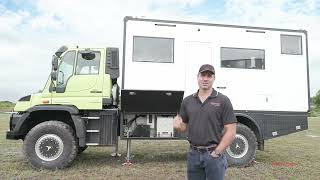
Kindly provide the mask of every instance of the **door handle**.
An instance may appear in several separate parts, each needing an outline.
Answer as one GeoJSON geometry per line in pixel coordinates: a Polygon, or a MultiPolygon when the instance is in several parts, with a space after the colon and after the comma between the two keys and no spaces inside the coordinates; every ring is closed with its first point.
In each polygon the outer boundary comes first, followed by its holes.
{"type": "Polygon", "coordinates": [[[90,93],[102,93],[102,91],[95,90],[91,90],[90,93]]]}

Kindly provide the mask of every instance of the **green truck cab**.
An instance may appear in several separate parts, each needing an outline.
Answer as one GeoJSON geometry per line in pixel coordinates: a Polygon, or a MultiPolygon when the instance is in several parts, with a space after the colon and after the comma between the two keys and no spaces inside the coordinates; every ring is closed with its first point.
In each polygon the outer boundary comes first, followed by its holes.
{"type": "Polygon", "coordinates": [[[10,116],[10,128],[7,132],[6,139],[22,139],[24,142],[24,154],[29,163],[34,167],[39,168],[41,167],[50,169],[63,168],[69,165],[73,161],[77,154],[84,150],[89,145],[117,145],[119,113],[118,111],[119,95],[119,87],[116,80],[119,76],[119,52],[118,48],[70,48],[63,46],[54,53],[52,60],[52,71],[42,91],[37,93],[22,97],[17,103],[14,109],[15,113],[10,116]]]}

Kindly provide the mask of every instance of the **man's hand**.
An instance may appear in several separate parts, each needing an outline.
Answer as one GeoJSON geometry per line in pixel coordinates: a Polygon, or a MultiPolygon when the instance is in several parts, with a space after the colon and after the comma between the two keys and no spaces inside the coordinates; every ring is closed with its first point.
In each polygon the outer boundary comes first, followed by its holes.
{"type": "Polygon", "coordinates": [[[186,131],[187,127],[187,124],[183,122],[182,118],[178,115],[176,116],[175,117],[173,123],[173,128],[180,132],[182,132],[186,131]]]}
{"type": "Polygon", "coordinates": [[[224,125],[224,129],[225,131],[223,136],[219,144],[215,150],[215,153],[220,154],[222,154],[231,143],[232,145],[233,140],[235,139],[236,131],[236,123],[234,123],[230,124],[224,125]]]}
{"type": "Polygon", "coordinates": [[[211,154],[211,156],[215,158],[219,158],[221,155],[222,154],[215,152],[217,151],[213,151],[211,154]]]}

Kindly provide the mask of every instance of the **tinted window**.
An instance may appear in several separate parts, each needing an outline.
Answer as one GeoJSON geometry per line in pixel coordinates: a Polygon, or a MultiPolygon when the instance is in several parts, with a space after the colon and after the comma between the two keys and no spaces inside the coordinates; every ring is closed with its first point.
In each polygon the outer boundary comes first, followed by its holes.
{"type": "Polygon", "coordinates": [[[173,63],[174,43],[174,39],[170,38],[145,37],[140,37],[137,36],[133,37],[133,61],[140,62],[149,62],[168,63],[173,63]]]}
{"type": "Polygon", "coordinates": [[[281,35],[281,53],[284,54],[298,55],[302,55],[302,38],[301,36],[289,35],[281,35]]]}
{"type": "Polygon", "coordinates": [[[100,52],[97,52],[93,51],[94,56],[90,55],[90,58],[85,59],[86,56],[83,55],[81,51],[79,51],[78,54],[76,69],[76,74],[79,75],[97,74],[99,73],[100,61],[100,52]]]}
{"type": "Polygon", "coordinates": [[[265,69],[265,51],[261,49],[254,49],[234,48],[222,47],[221,50],[221,67],[230,68],[254,69],[265,69]]]}

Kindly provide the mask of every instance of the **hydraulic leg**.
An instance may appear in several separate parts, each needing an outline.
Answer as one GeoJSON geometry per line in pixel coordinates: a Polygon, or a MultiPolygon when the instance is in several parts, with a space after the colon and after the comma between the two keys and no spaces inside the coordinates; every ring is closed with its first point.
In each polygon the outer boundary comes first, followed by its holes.
{"type": "Polygon", "coordinates": [[[128,166],[132,165],[132,163],[130,159],[131,144],[131,139],[129,139],[129,132],[128,130],[127,137],[127,156],[125,162],[121,165],[128,166]]]}

